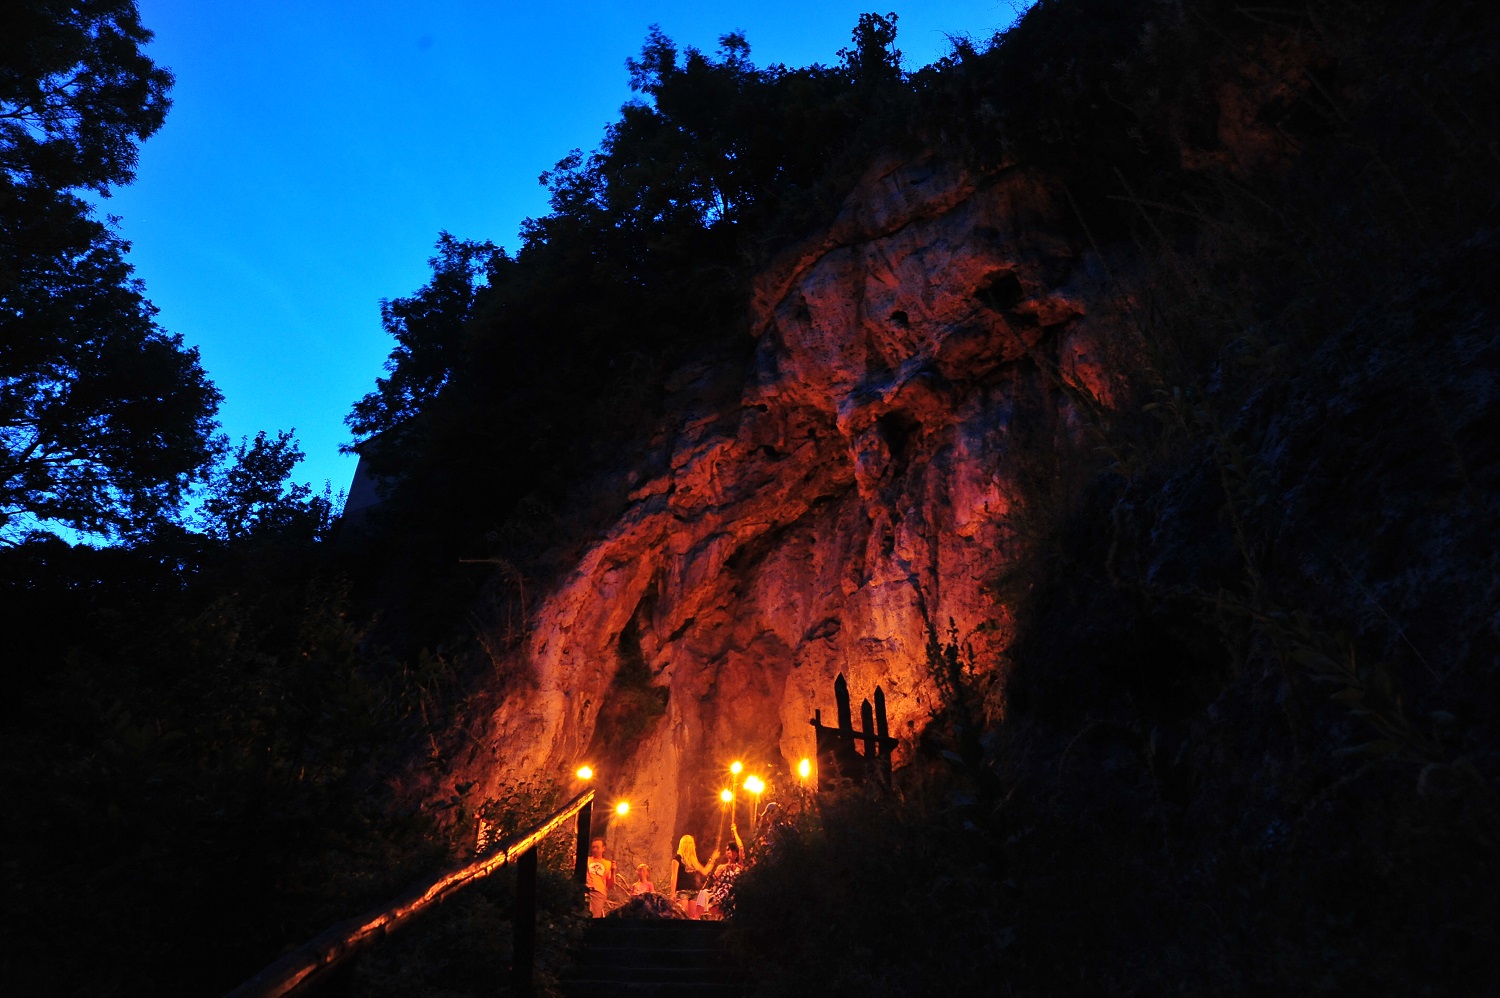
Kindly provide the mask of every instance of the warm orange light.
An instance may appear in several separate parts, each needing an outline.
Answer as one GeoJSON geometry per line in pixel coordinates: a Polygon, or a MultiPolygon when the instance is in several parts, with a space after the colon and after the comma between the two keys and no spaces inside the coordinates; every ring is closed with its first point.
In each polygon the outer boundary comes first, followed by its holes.
{"type": "Polygon", "coordinates": [[[743,764],[739,761],[735,761],[731,763],[730,772],[734,775],[738,776],[743,771],[743,764]]]}
{"type": "Polygon", "coordinates": [[[745,780],[744,787],[752,793],[758,795],[764,791],[765,785],[763,781],[757,776],[752,775],[745,780]]]}
{"type": "Polygon", "coordinates": [[[630,808],[628,801],[621,801],[616,804],[615,809],[616,814],[623,816],[628,815],[630,808]]]}
{"type": "Polygon", "coordinates": [[[579,768],[576,772],[576,776],[580,779],[585,780],[589,780],[593,778],[594,772],[590,766],[584,765],[579,768]]]}
{"type": "Polygon", "coordinates": [[[727,804],[734,800],[734,794],[730,789],[726,788],[721,790],[720,795],[719,794],[721,801],[727,804]]]}
{"type": "Polygon", "coordinates": [[[798,772],[801,779],[805,780],[810,777],[811,769],[810,759],[804,758],[799,763],[798,768],[798,772]]]}

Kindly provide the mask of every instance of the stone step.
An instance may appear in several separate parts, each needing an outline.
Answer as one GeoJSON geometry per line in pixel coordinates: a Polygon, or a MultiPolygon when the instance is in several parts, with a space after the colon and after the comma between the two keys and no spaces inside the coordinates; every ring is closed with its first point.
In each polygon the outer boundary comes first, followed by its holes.
{"type": "Polygon", "coordinates": [[[632,919],[602,919],[589,922],[573,968],[563,974],[559,984],[566,998],[739,998],[749,993],[748,979],[720,944],[725,923],[708,921],[632,919]]]}
{"type": "Polygon", "coordinates": [[[584,932],[585,945],[673,947],[710,947],[716,945],[724,929],[723,923],[680,920],[623,920],[613,921],[600,919],[592,921],[584,932]]]}
{"type": "Polygon", "coordinates": [[[627,983],[679,983],[744,984],[744,975],[739,969],[731,965],[711,967],[613,966],[592,964],[563,974],[561,981],[575,980],[604,981],[627,983]]]}
{"type": "Polygon", "coordinates": [[[711,967],[728,964],[729,959],[722,949],[715,947],[667,947],[606,945],[601,943],[590,945],[579,954],[579,966],[686,967],[700,966],[711,967]]]}
{"type": "Polygon", "coordinates": [[[674,929],[681,929],[711,932],[723,930],[727,924],[724,920],[673,918],[631,918],[610,917],[590,919],[588,924],[590,929],[604,930],[633,928],[662,931],[674,929]]]}
{"type": "Polygon", "coordinates": [[[565,998],[742,998],[750,992],[747,986],[738,984],[704,983],[628,982],[595,980],[572,980],[559,982],[565,998]]]}

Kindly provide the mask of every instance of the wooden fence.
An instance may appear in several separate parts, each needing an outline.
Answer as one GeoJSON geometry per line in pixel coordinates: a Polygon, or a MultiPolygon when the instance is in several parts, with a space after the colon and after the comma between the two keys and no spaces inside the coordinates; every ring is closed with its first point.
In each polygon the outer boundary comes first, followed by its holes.
{"type": "Polygon", "coordinates": [[[837,717],[837,727],[823,725],[821,709],[816,710],[811,723],[815,730],[815,740],[818,763],[818,789],[827,790],[845,781],[872,781],[888,786],[891,778],[892,754],[900,742],[889,735],[884,692],[879,686],[874,687],[874,708],[868,698],[861,703],[861,730],[854,729],[849,689],[845,678],[841,672],[834,682],[837,717]],[[860,743],[865,747],[862,754],[857,747],[860,743]]]}

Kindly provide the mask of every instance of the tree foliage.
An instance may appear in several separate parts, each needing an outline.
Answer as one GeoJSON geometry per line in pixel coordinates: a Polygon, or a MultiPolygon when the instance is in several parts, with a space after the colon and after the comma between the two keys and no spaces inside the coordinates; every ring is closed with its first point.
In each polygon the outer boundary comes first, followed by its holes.
{"type": "Polygon", "coordinates": [[[309,485],[296,483],[290,478],[293,470],[305,457],[291,431],[281,431],[273,437],[261,430],[252,441],[244,437],[227,460],[217,465],[209,474],[197,513],[197,523],[206,535],[227,545],[250,540],[277,540],[283,543],[322,539],[330,533],[338,502],[327,485],[322,495],[315,495],[309,485]]]}
{"type": "Polygon", "coordinates": [[[173,82],[171,72],[155,65],[140,49],[153,36],[141,24],[134,0],[35,0],[7,11],[8,28],[0,42],[0,165],[11,184],[63,190],[88,187],[104,195],[111,185],[127,184],[133,179],[139,144],[158,130],[170,105],[167,94],[173,82]]]}
{"type": "Polygon", "coordinates": [[[139,143],[161,127],[172,77],[139,50],[150,37],[129,0],[88,3],[45,2],[20,5],[0,42],[0,538],[12,538],[42,519],[105,536],[126,536],[175,508],[184,490],[216,450],[213,418],[221,397],[206,377],[195,350],[155,324],[155,311],[125,259],[126,246],[76,192],[85,188],[103,196],[132,179],[139,143]]]}
{"type": "Polygon", "coordinates": [[[901,51],[895,47],[898,15],[892,12],[883,16],[875,13],[861,13],[853,33],[853,47],[840,50],[838,54],[855,85],[864,89],[879,89],[897,83],[902,79],[901,51]]]}
{"type": "Polygon", "coordinates": [[[455,357],[460,353],[463,328],[483,283],[504,260],[504,253],[491,243],[460,240],[443,231],[439,236],[436,255],[429,259],[434,277],[413,296],[381,301],[382,327],[397,342],[386,363],[387,377],[377,378],[377,388],[356,403],[348,421],[354,433],[365,438],[392,430],[419,415],[447,383],[455,357]]]}
{"type": "Polygon", "coordinates": [[[0,618],[8,648],[0,666],[11,693],[0,729],[0,769],[10,804],[0,821],[0,846],[9,860],[0,915],[13,951],[29,957],[8,961],[7,980],[21,994],[222,994],[269,960],[285,944],[394,895],[441,860],[416,822],[393,820],[375,771],[388,772],[412,735],[413,691],[401,669],[378,668],[378,653],[362,646],[367,625],[344,584],[327,573],[323,551],[295,544],[212,546],[184,571],[183,549],[169,532],[140,544],[93,549],[39,536],[0,551],[0,618]],[[95,940],[80,952],[76,938],[95,940]]]}

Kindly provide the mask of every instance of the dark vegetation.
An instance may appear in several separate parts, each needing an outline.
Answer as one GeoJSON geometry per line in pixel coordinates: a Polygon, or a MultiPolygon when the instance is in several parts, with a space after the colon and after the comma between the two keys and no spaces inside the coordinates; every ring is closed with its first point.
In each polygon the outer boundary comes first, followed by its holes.
{"type": "MultiPolygon", "coordinates": [[[[117,238],[75,194],[129,181],[135,147],[161,124],[170,76],[143,58],[133,4],[31,4],[19,29],[0,36],[0,630],[5,636],[3,979],[19,993],[161,994],[224,991],[277,952],[546,811],[556,792],[544,786],[481,802],[460,786],[437,812],[407,812],[386,783],[399,767],[441,770],[472,699],[527,680],[492,672],[524,630],[528,596],[623,504],[629,472],[653,473],[674,370],[689,362],[745,363],[744,297],[756,269],[828,220],[859,174],[883,151],[936,151],[981,173],[1025,162],[1050,176],[1072,209],[1073,237],[1108,263],[1106,294],[1129,296],[1138,398],[1115,411],[1085,404],[1096,436],[1084,452],[1036,453],[1034,501],[1016,516],[1031,555],[993,585],[1020,628],[1004,662],[975,662],[957,633],[934,633],[931,665],[952,695],[895,794],[826,801],[775,859],[745,877],[739,931],[770,993],[1253,994],[1495,993],[1497,838],[1494,623],[1496,166],[1500,98],[1495,17],[1486,3],[1294,1],[1271,10],[1231,4],[1042,0],[1010,31],[909,76],[900,70],[892,17],[864,16],[835,67],[755,67],[743,37],[726,35],[717,54],[681,51],[655,30],[628,69],[638,93],[593,154],[572,153],[545,176],[554,212],[527,224],[516,252],[442,236],[428,285],[381,308],[396,345],[387,375],[349,418],[390,492],[356,537],[336,543],[333,499],[290,484],[297,444],[284,433],[229,446],[212,426],[218,396],[181,340],[156,327],[117,238]],[[47,518],[113,540],[97,550],[29,531],[47,518]]],[[[504,879],[453,906],[362,977],[370,993],[474,993],[499,987],[505,956],[472,943],[503,932],[504,879]]],[[[626,739],[664,705],[643,669],[623,669],[603,738],[626,739]]],[[[570,887],[549,880],[551,943],[569,934],[570,887]]]]}

